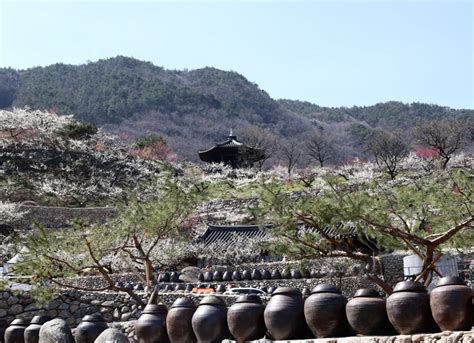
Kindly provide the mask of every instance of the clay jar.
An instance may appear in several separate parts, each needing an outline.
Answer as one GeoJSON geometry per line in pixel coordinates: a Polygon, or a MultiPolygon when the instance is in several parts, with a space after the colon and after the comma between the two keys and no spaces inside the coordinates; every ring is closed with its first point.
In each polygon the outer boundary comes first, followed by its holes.
{"type": "Polygon", "coordinates": [[[144,309],[141,316],[139,318],[135,323],[135,332],[139,343],[163,343],[167,342],[166,323],[167,309],[165,305],[161,304],[147,304],[144,309]]]}
{"type": "Polygon", "coordinates": [[[227,308],[225,302],[220,298],[211,295],[204,298],[200,303],[192,318],[192,327],[199,343],[219,343],[228,336],[227,317],[227,308]]]}
{"type": "Polygon", "coordinates": [[[412,281],[405,281],[397,283],[395,287],[393,293],[387,298],[386,305],[387,314],[390,321],[399,334],[410,334],[428,332],[431,324],[431,315],[429,301],[429,296],[425,288],[421,283],[412,281]]]}
{"type": "Polygon", "coordinates": [[[226,281],[227,282],[232,281],[232,273],[229,271],[225,271],[222,277],[222,281],[226,281]]]}
{"type": "Polygon", "coordinates": [[[212,282],[213,280],[213,273],[209,271],[210,272],[206,272],[204,275],[204,281],[207,282],[212,282]]]}
{"type": "Polygon", "coordinates": [[[311,295],[306,300],[304,306],[304,313],[307,324],[316,337],[332,337],[343,336],[348,333],[348,325],[345,313],[346,299],[338,288],[332,285],[325,284],[321,284],[312,289],[311,295]]]}
{"type": "Polygon", "coordinates": [[[470,330],[471,326],[471,315],[472,293],[471,289],[465,284],[461,278],[452,276],[448,276],[440,279],[436,287],[431,291],[430,298],[430,305],[433,317],[436,322],[442,331],[455,331],[470,330]]]}
{"type": "Polygon", "coordinates": [[[276,340],[280,340],[296,338],[300,338],[304,333],[303,299],[299,290],[297,289],[286,287],[278,287],[273,293],[271,298],[266,307],[264,313],[264,318],[265,324],[272,338],[276,340]]]}
{"type": "Polygon", "coordinates": [[[271,278],[271,272],[269,270],[265,269],[262,274],[262,279],[265,280],[270,280],[271,278]]]}
{"type": "Polygon", "coordinates": [[[83,317],[79,325],[77,326],[75,334],[75,339],[76,343],[93,343],[98,336],[105,330],[108,329],[108,325],[100,314],[93,314],[91,315],[87,315],[83,317]]]}
{"type": "Polygon", "coordinates": [[[178,298],[172,305],[166,318],[166,327],[170,343],[193,343],[197,341],[193,331],[192,324],[192,318],[196,308],[193,302],[187,298],[178,298]]]}
{"type": "Polygon", "coordinates": [[[357,290],[353,298],[346,304],[346,316],[351,327],[357,334],[370,335],[384,333],[388,325],[388,319],[386,313],[386,303],[385,301],[376,290],[368,288],[357,290]]]}
{"type": "Polygon", "coordinates": [[[23,343],[24,341],[24,332],[28,324],[28,322],[22,319],[14,319],[10,324],[10,326],[5,330],[4,339],[5,343],[23,343]]]}
{"type": "Polygon", "coordinates": [[[243,271],[242,275],[242,279],[245,280],[250,280],[252,279],[251,274],[251,272],[250,271],[246,269],[246,270],[243,271]]]}
{"type": "Polygon", "coordinates": [[[251,279],[254,280],[261,280],[262,278],[262,276],[259,270],[257,269],[253,269],[251,273],[251,279]]]}
{"type": "Polygon", "coordinates": [[[232,280],[235,281],[240,281],[242,280],[241,275],[239,271],[234,271],[232,274],[232,280]]]}
{"type": "Polygon", "coordinates": [[[266,330],[264,320],[264,312],[265,308],[259,296],[255,294],[245,295],[239,296],[234,304],[229,309],[227,315],[227,320],[230,332],[238,343],[243,343],[246,341],[255,340],[263,337],[266,330]]]}
{"type": "Polygon", "coordinates": [[[47,316],[34,316],[31,321],[29,326],[25,329],[24,334],[24,339],[25,343],[37,343],[39,340],[39,332],[41,328],[42,325],[51,319],[47,316]]]}
{"type": "Polygon", "coordinates": [[[223,275],[221,271],[215,271],[213,274],[213,280],[217,282],[221,282],[223,278],[223,275]]]}
{"type": "Polygon", "coordinates": [[[271,274],[271,279],[281,279],[282,277],[280,272],[278,271],[280,270],[274,270],[271,274]]]}

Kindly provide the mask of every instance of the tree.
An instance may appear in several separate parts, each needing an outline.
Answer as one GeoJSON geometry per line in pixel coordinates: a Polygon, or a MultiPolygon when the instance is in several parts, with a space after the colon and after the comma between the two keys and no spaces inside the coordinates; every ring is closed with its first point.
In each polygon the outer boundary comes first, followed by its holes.
{"type": "Polygon", "coordinates": [[[427,173],[408,175],[398,181],[387,183],[378,175],[373,176],[373,170],[368,171],[366,180],[361,180],[360,175],[349,178],[340,176],[341,171],[337,170],[320,178],[317,188],[313,188],[294,194],[284,192],[284,184],[277,180],[265,180],[261,183],[260,204],[255,210],[263,223],[273,222],[275,239],[270,248],[276,251],[299,259],[325,257],[346,257],[367,264],[365,272],[367,278],[377,284],[389,294],[393,288],[376,274],[374,262],[374,253],[398,248],[411,251],[423,261],[422,272],[416,277],[427,286],[436,270],[436,262],[442,257],[444,248],[473,246],[474,238],[474,184],[472,180],[473,171],[472,166],[467,168],[441,171],[431,174],[427,173]],[[359,242],[375,244],[375,252],[368,252],[364,249],[359,249],[348,241],[337,236],[356,233],[359,242]],[[331,234],[328,227],[337,231],[338,235],[331,234]]]}
{"type": "Polygon", "coordinates": [[[292,171],[299,161],[302,155],[302,150],[298,141],[294,139],[292,139],[282,144],[281,149],[281,155],[287,166],[287,172],[289,176],[292,171]]]}
{"type": "Polygon", "coordinates": [[[388,133],[383,131],[379,131],[370,142],[367,146],[367,150],[373,155],[378,166],[387,172],[392,180],[397,176],[397,169],[401,160],[407,156],[409,152],[409,146],[401,136],[388,133]]]}
{"type": "Polygon", "coordinates": [[[136,148],[132,150],[132,154],[147,160],[158,160],[171,162],[176,160],[176,156],[172,153],[170,148],[169,148],[165,139],[161,135],[153,134],[139,139],[136,144],[136,148]]]}
{"type": "Polygon", "coordinates": [[[453,154],[462,148],[467,143],[468,129],[463,122],[451,120],[441,120],[437,121],[426,122],[418,125],[414,130],[414,135],[419,144],[425,147],[431,148],[437,151],[439,156],[442,161],[441,164],[442,169],[445,169],[453,154]]]}
{"type": "Polygon", "coordinates": [[[324,167],[324,163],[334,158],[335,150],[334,152],[334,147],[331,141],[320,132],[316,132],[310,139],[307,146],[308,155],[319,162],[320,167],[324,167]]]}
{"type": "Polygon", "coordinates": [[[113,270],[112,261],[122,261],[121,268],[136,270],[144,277],[145,285],[150,286],[154,276],[154,266],[161,261],[154,261],[152,257],[161,256],[155,252],[171,241],[177,242],[190,241],[194,222],[192,217],[197,205],[205,196],[200,187],[195,187],[182,178],[178,179],[173,176],[174,172],[170,170],[160,181],[156,189],[157,199],[143,202],[134,197],[122,208],[120,217],[105,224],[93,225],[79,221],[74,222],[71,228],[59,231],[53,231],[41,228],[31,235],[26,243],[27,251],[21,255],[21,262],[15,266],[15,272],[24,275],[31,275],[37,286],[44,287],[49,283],[62,287],[82,290],[95,291],[113,290],[126,292],[139,303],[143,304],[142,300],[134,292],[115,283],[111,275],[113,270]],[[71,285],[64,277],[79,275],[86,270],[94,271],[104,279],[105,286],[93,289],[71,285]]]}
{"type": "Polygon", "coordinates": [[[265,153],[265,157],[257,162],[260,170],[262,169],[264,163],[269,160],[273,158],[278,151],[280,147],[279,140],[277,136],[269,131],[270,130],[263,129],[257,126],[248,126],[239,131],[239,136],[244,143],[254,148],[263,149],[265,153]]]}

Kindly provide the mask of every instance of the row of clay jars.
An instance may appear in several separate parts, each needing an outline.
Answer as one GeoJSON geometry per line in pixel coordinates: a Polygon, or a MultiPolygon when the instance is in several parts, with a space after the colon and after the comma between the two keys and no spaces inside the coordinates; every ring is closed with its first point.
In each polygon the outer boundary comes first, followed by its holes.
{"type": "Polygon", "coordinates": [[[39,332],[42,324],[51,319],[47,316],[34,316],[28,326],[28,322],[22,319],[17,319],[13,320],[9,327],[5,330],[4,339],[6,343],[14,343],[18,342],[31,343],[37,343],[39,340],[39,332]]]}
{"type": "Polygon", "coordinates": [[[278,269],[271,272],[265,269],[262,274],[258,269],[253,269],[252,271],[248,270],[244,270],[243,272],[235,271],[231,272],[226,270],[223,274],[221,271],[210,272],[210,271],[199,275],[199,281],[204,282],[239,281],[245,280],[280,279],[299,279],[303,276],[299,270],[292,270],[284,269],[281,273],[278,269]]]}

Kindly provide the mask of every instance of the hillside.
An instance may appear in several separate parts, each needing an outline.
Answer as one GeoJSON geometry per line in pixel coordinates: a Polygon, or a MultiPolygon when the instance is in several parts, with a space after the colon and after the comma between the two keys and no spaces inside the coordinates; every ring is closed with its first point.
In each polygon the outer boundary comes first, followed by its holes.
{"type": "Polygon", "coordinates": [[[307,102],[288,100],[274,100],[267,93],[238,73],[224,71],[208,67],[190,71],[167,70],[150,63],[121,56],[77,66],[60,64],[23,70],[0,69],[0,108],[12,106],[51,110],[61,114],[74,114],[76,119],[94,123],[131,140],[152,132],[161,134],[179,157],[196,161],[198,149],[207,147],[224,138],[230,128],[239,133],[249,126],[254,125],[267,129],[277,135],[283,141],[293,138],[303,142],[316,129],[324,130],[338,142],[338,161],[344,160],[363,155],[362,147],[374,128],[409,132],[409,128],[421,120],[458,117],[473,120],[474,110],[457,110],[429,104],[389,102],[366,107],[336,108],[321,107],[307,102]]]}

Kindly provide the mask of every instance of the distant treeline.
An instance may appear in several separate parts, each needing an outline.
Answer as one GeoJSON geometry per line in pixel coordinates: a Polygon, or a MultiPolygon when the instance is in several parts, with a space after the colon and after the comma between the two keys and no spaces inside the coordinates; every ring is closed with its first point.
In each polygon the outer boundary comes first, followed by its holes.
{"type": "MultiPolygon", "coordinates": [[[[411,141],[411,128],[421,121],[444,119],[462,119],[471,125],[474,121],[474,110],[457,110],[430,104],[390,102],[364,107],[325,108],[306,102],[287,100],[274,100],[267,93],[238,73],[224,71],[208,67],[190,71],[167,70],[151,63],[120,56],[78,66],[61,64],[24,70],[0,69],[0,108],[28,106],[33,109],[45,109],[61,114],[74,114],[78,120],[94,123],[131,140],[152,133],[157,133],[164,137],[170,147],[180,158],[197,161],[197,149],[210,147],[217,141],[223,140],[232,127],[235,133],[245,135],[249,127],[256,126],[275,135],[282,145],[296,139],[304,150],[305,142],[318,132],[337,144],[337,155],[331,163],[336,163],[356,157],[367,157],[364,148],[375,129],[401,132],[411,141]]],[[[277,163],[279,158],[276,153],[270,163],[277,163]]],[[[299,163],[304,165],[310,160],[302,158],[299,163]]]]}

